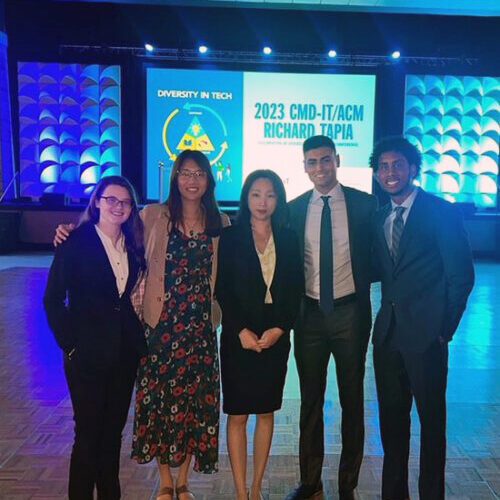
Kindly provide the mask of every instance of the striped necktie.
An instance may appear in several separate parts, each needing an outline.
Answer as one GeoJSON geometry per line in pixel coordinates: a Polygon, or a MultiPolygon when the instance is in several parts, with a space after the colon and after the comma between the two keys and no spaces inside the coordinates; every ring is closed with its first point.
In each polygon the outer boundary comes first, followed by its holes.
{"type": "Polygon", "coordinates": [[[392,231],[391,254],[394,261],[395,261],[398,255],[399,246],[404,227],[403,212],[405,211],[405,207],[399,206],[394,208],[395,216],[392,226],[392,231]]]}

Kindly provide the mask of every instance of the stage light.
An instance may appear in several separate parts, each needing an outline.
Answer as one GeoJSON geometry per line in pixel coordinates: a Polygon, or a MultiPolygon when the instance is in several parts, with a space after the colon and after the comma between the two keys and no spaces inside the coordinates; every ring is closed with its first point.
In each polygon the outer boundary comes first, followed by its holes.
{"type": "Polygon", "coordinates": [[[208,47],[204,45],[200,45],[198,48],[199,53],[202,54],[206,54],[208,51],[208,47]]]}
{"type": "Polygon", "coordinates": [[[272,52],[272,51],[271,47],[267,46],[266,45],[263,49],[263,53],[266,55],[270,55],[272,52]]]}
{"type": "Polygon", "coordinates": [[[152,44],[148,43],[147,42],[144,46],[145,50],[150,53],[154,51],[154,46],[152,44]]]}
{"type": "Polygon", "coordinates": [[[331,58],[335,58],[337,56],[337,52],[334,50],[332,49],[328,51],[328,57],[331,58]]]}
{"type": "Polygon", "coordinates": [[[401,56],[401,54],[399,50],[396,50],[392,52],[391,57],[392,59],[396,60],[400,58],[401,56]]]}

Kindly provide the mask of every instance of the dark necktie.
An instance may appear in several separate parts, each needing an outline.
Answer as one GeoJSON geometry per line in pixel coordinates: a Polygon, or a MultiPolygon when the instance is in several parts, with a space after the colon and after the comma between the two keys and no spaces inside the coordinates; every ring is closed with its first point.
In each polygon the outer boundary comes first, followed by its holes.
{"type": "Polygon", "coordinates": [[[331,314],[333,310],[333,302],[334,298],[333,293],[333,244],[332,225],[331,212],[329,204],[329,200],[330,196],[321,196],[324,204],[321,216],[320,243],[320,293],[319,304],[322,311],[327,315],[331,314]]]}
{"type": "Polygon", "coordinates": [[[391,252],[393,260],[395,261],[398,255],[399,246],[404,227],[403,212],[405,211],[405,207],[395,207],[394,210],[396,215],[393,221],[392,230],[392,237],[391,252]]]}

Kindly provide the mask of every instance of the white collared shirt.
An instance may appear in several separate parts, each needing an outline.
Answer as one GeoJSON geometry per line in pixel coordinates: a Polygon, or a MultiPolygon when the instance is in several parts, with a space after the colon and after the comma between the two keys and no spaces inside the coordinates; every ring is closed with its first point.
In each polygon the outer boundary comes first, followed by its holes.
{"type": "Polygon", "coordinates": [[[324,204],[321,196],[330,196],[329,203],[331,210],[333,242],[334,266],[334,298],[337,299],[356,292],[352,270],[349,239],[348,219],[345,198],[341,185],[337,183],[335,187],[328,193],[324,195],[314,189],[309,202],[305,227],[305,236],[304,257],[306,288],[306,294],[313,299],[319,299],[320,281],[320,240],[321,216],[324,204]]]}
{"type": "Polygon", "coordinates": [[[394,209],[398,207],[404,207],[405,209],[402,214],[403,222],[405,225],[411,209],[420,188],[414,188],[408,197],[399,205],[395,203],[391,199],[391,211],[385,220],[384,225],[384,233],[389,250],[392,251],[392,233],[393,223],[396,216],[396,212],[394,209]]]}
{"type": "Polygon", "coordinates": [[[276,253],[274,240],[272,232],[263,253],[259,251],[256,245],[255,246],[260,263],[262,274],[266,287],[265,304],[273,304],[272,296],[270,290],[274,275],[276,263],[276,253]]]}
{"type": "Polygon", "coordinates": [[[98,235],[102,242],[116,279],[116,283],[120,298],[125,290],[129,273],[127,250],[125,244],[125,239],[123,233],[120,236],[115,247],[111,239],[95,224],[95,228],[98,235]]]}

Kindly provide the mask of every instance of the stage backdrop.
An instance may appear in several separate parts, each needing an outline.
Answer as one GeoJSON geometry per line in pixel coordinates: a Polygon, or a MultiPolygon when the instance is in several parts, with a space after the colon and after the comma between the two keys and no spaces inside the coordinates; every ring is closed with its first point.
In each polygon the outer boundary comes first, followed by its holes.
{"type": "Polygon", "coordinates": [[[290,74],[147,68],[147,150],[146,195],[149,200],[156,200],[160,197],[159,180],[159,162],[165,165],[163,196],[168,195],[168,178],[173,161],[184,149],[196,149],[205,153],[210,160],[217,183],[217,198],[221,201],[235,201],[239,199],[242,182],[246,175],[256,169],[266,168],[276,171],[284,181],[289,200],[312,186],[303,170],[301,145],[306,138],[316,134],[325,134],[335,140],[341,159],[340,178],[344,183],[371,192],[371,171],[367,166],[373,143],[375,75],[290,74]]]}
{"type": "Polygon", "coordinates": [[[500,78],[426,75],[408,75],[406,79],[406,89],[404,133],[423,152],[423,160],[420,183],[426,191],[437,194],[453,202],[471,203],[478,207],[497,208],[499,162],[500,112],[500,78]]]}
{"type": "Polygon", "coordinates": [[[47,193],[64,193],[73,198],[87,197],[102,176],[121,174],[120,66],[112,66],[49,63],[19,62],[18,69],[20,140],[20,195],[38,198],[47,193]]]}

